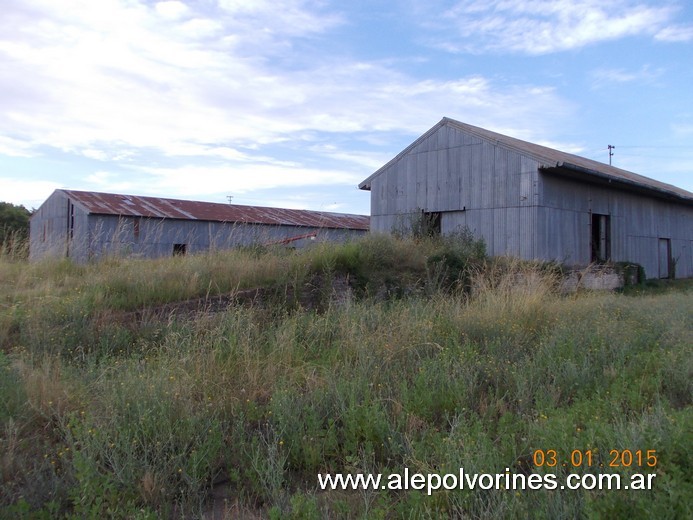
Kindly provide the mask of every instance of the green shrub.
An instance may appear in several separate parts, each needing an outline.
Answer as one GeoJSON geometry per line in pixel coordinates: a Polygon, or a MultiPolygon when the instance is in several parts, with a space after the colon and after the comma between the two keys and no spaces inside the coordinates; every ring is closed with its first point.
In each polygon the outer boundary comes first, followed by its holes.
{"type": "Polygon", "coordinates": [[[646,282],[646,275],[644,267],[639,264],[631,262],[617,262],[614,266],[624,279],[624,287],[632,286],[636,285],[640,286],[646,282]]]}
{"type": "Polygon", "coordinates": [[[433,278],[433,290],[442,290],[458,289],[466,292],[470,291],[472,277],[481,270],[484,263],[487,259],[486,252],[486,247],[483,239],[477,239],[468,228],[463,228],[455,233],[436,239],[439,243],[434,253],[426,259],[429,280],[433,278]]]}

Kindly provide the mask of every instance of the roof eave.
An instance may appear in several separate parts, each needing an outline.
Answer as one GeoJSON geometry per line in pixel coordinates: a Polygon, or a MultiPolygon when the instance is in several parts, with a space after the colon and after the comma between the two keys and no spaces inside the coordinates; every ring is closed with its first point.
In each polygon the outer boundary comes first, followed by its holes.
{"type": "Polygon", "coordinates": [[[617,178],[600,171],[567,162],[559,162],[552,166],[543,166],[539,168],[545,171],[561,173],[561,170],[573,173],[572,177],[601,184],[611,184],[637,192],[657,196],[665,199],[678,201],[687,204],[693,205],[693,198],[689,198],[681,195],[675,192],[654,186],[644,184],[631,180],[623,178],[617,178]]]}

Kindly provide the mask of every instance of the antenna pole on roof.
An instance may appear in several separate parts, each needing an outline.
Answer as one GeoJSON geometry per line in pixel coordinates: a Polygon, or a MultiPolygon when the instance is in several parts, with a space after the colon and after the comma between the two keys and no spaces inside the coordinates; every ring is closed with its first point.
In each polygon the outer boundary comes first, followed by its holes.
{"type": "Polygon", "coordinates": [[[609,156],[609,165],[613,164],[612,163],[612,159],[611,159],[614,154],[613,151],[616,148],[614,147],[616,146],[608,144],[609,156]]]}

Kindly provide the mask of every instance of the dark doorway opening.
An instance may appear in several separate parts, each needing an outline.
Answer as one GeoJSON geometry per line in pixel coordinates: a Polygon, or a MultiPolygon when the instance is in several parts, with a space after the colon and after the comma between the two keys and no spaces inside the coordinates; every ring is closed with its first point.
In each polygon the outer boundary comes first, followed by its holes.
{"type": "Polygon", "coordinates": [[[674,275],[672,267],[671,248],[671,244],[670,239],[660,238],[658,242],[659,272],[659,279],[669,278],[673,278],[674,275]]]}
{"type": "Polygon", "coordinates": [[[186,254],[187,246],[186,244],[174,244],[173,247],[173,256],[181,256],[186,254]]]}
{"type": "Polygon", "coordinates": [[[425,230],[425,234],[429,236],[435,236],[441,234],[441,212],[423,212],[423,223],[425,230]]]}
{"type": "Polygon", "coordinates": [[[68,217],[67,224],[68,230],[66,250],[66,256],[70,257],[71,252],[71,248],[72,242],[74,238],[75,218],[75,212],[74,205],[68,198],[68,217]]]}
{"type": "Polygon", "coordinates": [[[606,215],[593,213],[591,216],[591,261],[597,263],[609,261],[611,256],[610,237],[610,216],[606,215]]]}

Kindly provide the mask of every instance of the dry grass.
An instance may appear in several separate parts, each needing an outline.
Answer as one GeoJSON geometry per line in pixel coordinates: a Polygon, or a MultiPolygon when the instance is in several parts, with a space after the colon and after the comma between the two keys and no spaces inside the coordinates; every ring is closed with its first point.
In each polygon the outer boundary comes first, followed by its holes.
{"type": "Polygon", "coordinates": [[[2,261],[4,350],[0,355],[1,470],[0,516],[20,516],[26,510],[46,516],[197,517],[213,511],[279,517],[519,517],[570,518],[576,515],[610,517],[683,515],[692,492],[684,476],[692,464],[686,440],[693,420],[690,347],[693,328],[690,291],[635,297],[612,294],[559,295],[556,271],[505,258],[461,271],[470,283],[445,285],[449,271],[432,277],[427,258],[437,255],[443,268],[455,267],[459,258],[432,241],[412,243],[374,237],[363,244],[278,254],[247,251],[158,261],[110,260],[98,265],[34,264],[18,269],[2,261]],[[364,470],[387,473],[411,470],[497,472],[524,460],[538,447],[611,450],[627,441],[636,449],[656,449],[661,455],[662,488],[637,495],[592,492],[503,494],[445,494],[315,493],[316,473],[364,470]],[[221,312],[124,325],[105,322],[112,308],[208,293],[266,281],[293,284],[312,269],[324,277],[336,273],[359,277],[362,292],[338,305],[328,301],[319,312],[278,300],[273,306],[233,306],[221,312]],[[211,504],[213,483],[224,480],[225,493],[211,504]],[[392,287],[407,288],[394,297],[392,287]]]}

